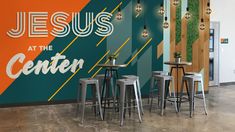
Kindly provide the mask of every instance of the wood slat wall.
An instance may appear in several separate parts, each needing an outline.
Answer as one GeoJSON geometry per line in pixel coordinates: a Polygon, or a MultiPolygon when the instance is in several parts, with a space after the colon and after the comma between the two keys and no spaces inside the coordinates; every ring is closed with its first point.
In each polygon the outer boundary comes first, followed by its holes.
{"type": "MultiPolygon", "coordinates": [[[[204,70],[204,83],[205,91],[208,91],[209,77],[209,35],[210,19],[209,15],[205,13],[207,5],[207,0],[199,0],[200,5],[199,9],[200,13],[200,18],[203,17],[205,22],[206,28],[205,30],[200,30],[199,28],[199,38],[193,43],[192,50],[192,66],[189,66],[185,67],[186,71],[195,72],[200,72],[203,68],[204,70]]],[[[176,40],[175,36],[176,32],[176,8],[177,7],[172,4],[171,3],[170,9],[170,18],[170,31],[171,35],[170,36],[170,60],[174,62],[174,52],[177,51],[181,51],[182,55],[182,59],[186,61],[187,55],[187,48],[186,50],[187,42],[187,21],[184,17],[181,22],[181,41],[177,45],[175,40],[176,40]]],[[[181,85],[181,79],[179,79],[179,88],[181,85]]],[[[174,77],[176,74],[174,71],[173,73],[174,77]]],[[[182,72],[178,75],[182,76],[182,72]]],[[[199,24],[201,20],[199,18],[199,22],[199,24]]],[[[173,3],[173,0],[170,2],[173,3]]]]}

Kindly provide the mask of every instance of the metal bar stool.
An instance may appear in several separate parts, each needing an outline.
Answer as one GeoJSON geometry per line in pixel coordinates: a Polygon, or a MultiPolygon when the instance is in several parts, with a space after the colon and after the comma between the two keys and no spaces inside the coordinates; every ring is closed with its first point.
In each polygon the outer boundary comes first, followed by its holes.
{"type": "Polygon", "coordinates": [[[168,75],[169,73],[165,71],[153,71],[152,74],[151,83],[150,87],[149,92],[148,105],[150,103],[150,99],[153,98],[155,90],[156,92],[157,90],[158,89],[154,89],[155,81],[156,83],[154,76],[155,75],[168,75]]]}
{"type": "MultiPolygon", "coordinates": [[[[177,104],[176,99],[174,85],[174,80],[173,76],[165,75],[154,75],[154,80],[155,78],[158,82],[158,83],[160,90],[160,97],[159,95],[161,102],[161,116],[163,115],[164,111],[167,98],[168,95],[167,88],[166,86],[170,86],[171,85],[166,85],[166,82],[169,81],[169,84],[171,81],[172,85],[173,93],[175,108],[176,112],[178,112],[177,108],[177,104]]],[[[152,104],[151,102],[150,109],[151,111],[152,104]]],[[[171,87],[167,87],[169,88],[171,87]]]]}
{"type": "MultiPolygon", "coordinates": [[[[101,119],[102,120],[103,120],[103,116],[101,106],[101,99],[100,94],[99,83],[97,79],[93,79],[83,78],[79,80],[80,86],[80,88],[78,88],[77,103],[78,104],[77,107],[77,112],[76,114],[78,117],[79,105],[80,100],[82,105],[81,121],[83,124],[84,119],[85,107],[86,100],[87,88],[88,85],[92,85],[93,96],[93,100],[95,98],[97,98],[98,101],[99,111],[101,119]],[[97,96],[93,93],[95,92],[97,95],[97,96]]],[[[93,104],[94,106],[94,101],[93,104]]]]}
{"type": "Polygon", "coordinates": [[[95,76],[95,79],[97,79],[99,83],[100,94],[101,96],[101,92],[103,87],[103,83],[105,76],[105,74],[99,74],[95,76]]]}
{"type": "Polygon", "coordinates": [[[114,86],[116,85],[112,84],[116,82],[113,82],[115,81],[113,80],[118,78],[118,74],[117,69],[113,68],[107,68],[105,71],[103,84],[102,88],[101,97],[102,108],[104,109],[103,114],[104,119],[105,117],[106,108],[107,109],[113,109],[115,112],[116,108],[116,103],[115,94],[115,90],[114,86]],[[112,99],[113,107],[110,106],[110,102],[112,99]],[[108,105],[108,106],[105,105],[109,104],[108,105]]]}
{"type": "Polygon", "coordinates": [[[120,102],[119,100],[120,106],[119,104],[120,108],[119,110],[120,114],[120,126],[124,125],[123,124],[124,113],[124,109],[128,107],[125,107],[125,101],[126,95],[126,91],[128,91],[127,88],[134,88],[135,97],[136,103],[138,105],[134,106],[137,107],[138,113],[139,121],[142,122],[141,113],[138,94],[137,84],[136,80],[130,79],[118,79],[116,85],[116,87],[119,86],[120,92],[120,102]],[[132,87],[126,87],[128,86],[134,86],[132,87]]]}
{"type": "Polygon", "coordinates": [[[189,89],[190,93],[189,91],[190,97],[189,101],[190,109],[190,117],[192,117],[192,113],[194,112],[195,104],[194,105],[195,89],[195,83],[198,82],[200,83],[202,90],[202,96],[204,107],[205,114],[207,115],[206,103],[205,98],[204,87],[204,83],[202,74],[198,73],[189,73],[184,76],[183,77],[181,86],[180,99],[180,107],[181,105],[181,101],[183,94],[184,85],[183,84],[188,82],[189,84],[189,89]]]}
{"type": "Polygon", "coordinates": [[[125,79],[131,79],[136,80],[136,83],[138,92],[139,102],[141,110],[142,116],[144,114],[142,100],[141,91],[139,79],[139,76],[133,75],[123,75],[122,78],[125,79]]]}

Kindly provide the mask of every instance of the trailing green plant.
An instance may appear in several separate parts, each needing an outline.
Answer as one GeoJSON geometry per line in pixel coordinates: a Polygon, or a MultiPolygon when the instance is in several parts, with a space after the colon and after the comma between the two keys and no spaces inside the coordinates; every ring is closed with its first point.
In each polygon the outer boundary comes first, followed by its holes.
{"type": "Polygon", "coordinates": [[[188,0],[188,5],[190,9],[191,17],[189,21],[188,20],[187,29],[187,61],[192,61],[193,44],[199,37],[199,28],[198,30],[199,22],[199,0],[188,0]]]}
{"type": "Polygon", "coordinates": [[[181,0],[179,4],[176,8],[176,35],[175,33],[176,37],[176,46],[181,40],[181,31],[182,33],[181,28],[181,22],[182,24],[181,19],[182,21],[181,14],[181,0]]]}

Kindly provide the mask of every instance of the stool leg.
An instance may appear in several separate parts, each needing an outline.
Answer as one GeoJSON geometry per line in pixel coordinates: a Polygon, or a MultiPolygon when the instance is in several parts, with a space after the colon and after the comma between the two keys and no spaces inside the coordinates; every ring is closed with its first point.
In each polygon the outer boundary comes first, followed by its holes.
{"type": "Polygon", "coordinates": [[[185,80],[183,76],[183,78],[181,84],[180,96],[180,100],[179,105],[178,112],[180,112],[181,104],[182,102],[183,92],[185,80]]]}
{"type": "MultiPolygon", "coordinates": [[[[171,97],[171,93],[172,93],[170,85],[170,81],[168,82],[169,84],[168,86],[170,87],[168,89],[169,97],[171,97]]],[[[173,84],[174,84],[174,83],[173,82],[173,84]]]]}
{"type": "Polygon", "coordinates": [[[164,86],[165,90],[165,94],[164,105],[164,110],[166,108],[166,104],[168,93],[169,95],[169,91],[170,87],[169,89],[170,85],[170,81],[169,80],[165,80],[164,83],[165,88],[164,86]]]}
{"type": "Polygon", "coordinates": [[[194,95],[194,80],[190,80],[189,83],[190,87],[189,85],[190,93],[190,118],[192,118],[193,109],[194,95]]]}
{"type": "Polygon", "coordinates": [[[96,85],[92,85],[91,88],[92,88],[91,93],[92,91],[92,97],[93,109],[96,117],[97,111],[96,110],[97,106],[96,108],[97,104],[96,99],[96,85]]]}
{"type": "Polygon", "coordinates": [[[123,124],[124,110],[124,105],[125,95],[126,87],[123,85],[121,85],[120,88],[120,126],[124,125],[123,124]]]}
{"type": "Polygon", "coordinates": [[[204,106],[205,114],[207,115],[206,101],[205,99],[204,86],[203,78],[202,76],[201,81],[202,93],[204,106]]]}
{"type": "Polygon", "coordinates": [[[178,111],[177,105],[175,92],[174,83],[174,78],[170,81],[172,81],[172,85],[173,93],[175,108],[175,109],[178,114],[179,109],[178,111]]]}
{"type": "Polygon", "coordinates": [[[81,116],[82,122],[81,120],[82,124],[84,120],[85,106],[86,94],[87,85],[82,84],[82,118],[81,116]]]}
{"type": "Polygon", "coordinates": [[[149,92],[148,105],[150,103],[150,99],[154,98],[151,96],[153,96],[154,82],[154,77],[152,75],[151,81],[151,85],[149,91],[149,92]]]}
{"type": "Polygon", "coordinates": [[[141,110],[140,106],[138,96],[137,90],[138,92],[136,82],[134,85],[134,89],[136,101],[138,113],[140,123],[141,121],[142,123],[141,115],[141,113],[140,108],[141,110]]]}
{"type": "MultiPolygon", "coordinates": [[[[150,111],[151,112],[153,100],[153,95],[154,97],[153,93],[154,95],[153,88],[154,90],[154,86],[155,82],[154,84],[155,80],[154,77],[152,77],[151,82],[151,86],[149,94],[150,104],[149,112],[150,111]]],[[[148,104],[149,104],[149,103],[148,102],[148,104]]]]}
{"type": "Polygon", "coordinates": [[[142,100],[141,91],[139,79],[138,77],[137,82],[137,87],[138,91],[139,95],[138,93],[139,97],[138,95],[139,99],[140,105],[142,116],[144,114],[142,100]]]}
{"type": "Polygon", "coordinates": [[[77,106],[76,115],[74,116],[78,117],[79,108],[80,96],[81,92],[80,94],[81,84],[79,82],[80,87],[78,87],[77,100],[77,106]]]}
{"type": "Polygon", "coordinates": [[[116,94],[115,96],[116,92],[114,85],[114,81],[113,77],[109,80],[111,81],[110,85],[111,83],[111,88],[112,92],[111,90],[113,99],[113,106],[115,112],[116,109],[116,94]]]}
{"type": "Polygon", "coordinates": [[[160,86],[161,90],[161,117],[163,115],[164,109],[164,104],[165,100],[164,102],[165,96],[165,81],[161,79],[160,82],[161,88],[160,86]]]}
{"type": "Polygon", "coordinates": [[[157,90],[158,102],[158,109],[160,106],[160,88],[159,81],[156,81],[157,85],[156,83],[157,90]]]}
{"type": "Polygon", "coordinates": [[[96,84],[96,90],[98,101],[99,110],[101,118],[102,121],[103,119],[103,117],[101,105],[101,98],[100,94],[99,90],[100,92],[99,88],[99,84],[97,82],[96,84]]]}

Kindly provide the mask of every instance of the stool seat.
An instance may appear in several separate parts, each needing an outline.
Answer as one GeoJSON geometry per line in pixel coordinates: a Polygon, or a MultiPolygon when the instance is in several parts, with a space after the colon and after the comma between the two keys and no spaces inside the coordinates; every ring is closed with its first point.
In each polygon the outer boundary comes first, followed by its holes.
{"type": "Polygon", "coordinates": [[[191,80],[190,79],[194,81],[201,81],[202,77],[201,75],[195,75],[197,74],[193,75],[187,75],[183,76],[183,79],[187,80],[191,80]]]}
{"type": "Polygon", "coordinates": [[[139,77],[135,75],[123,75],[122,77],[125,79],[139,79],[139,77]]]}
{"type": "Polygon", "coordinates": [[[96,78],[98,79],[99,78],[104,78],[105,76],[105,74],[99,74],[94,77],[96,78]]]}
{"type": "Polygon", "coordinates": [[[165,75],[154,75],[153,77],[158,79],[171,80],[173,79],[173,76],[165,75]]]}
{"type": "Polygon", "coordinates": [[[153,71],[152,74],[155,75],[168,75],[169,73],[165,71],[153,71]]]}
{"type": "Polygon", "coordinates": [[[202,74],[201,73],[193,72],[186,72],[185,75],[189,75],[202,76],[202,74]]]}
{"type": "Polygon", "coordinates": [[[117,82],[117,84],[132,85],[137,82],[135,81],[137,80],[130,79],[118,79],[117,82]]]}
{"type": "Polygon", "coordinates": [[[81,78],[80,81],[80,83],[86,84],[87,85],[91,84],[95,84],[99,81],[97,79],[91,78],[81,78]]]}

